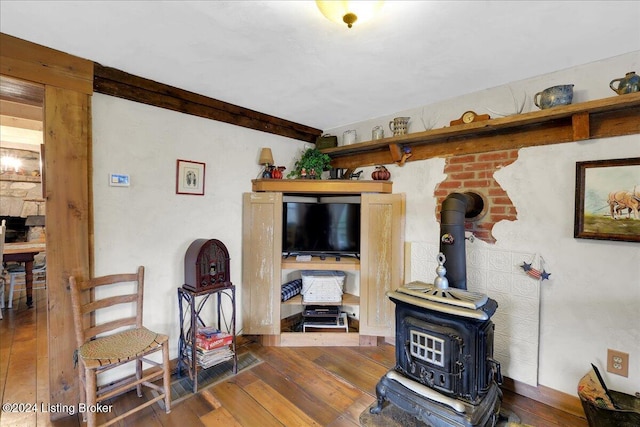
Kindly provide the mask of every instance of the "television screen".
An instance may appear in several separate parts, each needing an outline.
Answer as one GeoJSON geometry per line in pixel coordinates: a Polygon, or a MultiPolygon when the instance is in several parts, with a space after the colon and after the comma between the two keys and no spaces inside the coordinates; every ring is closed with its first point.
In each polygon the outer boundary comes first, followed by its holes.
{"type": "Polygon", "coordinates": [[[288,255],[303,254],[338,254],[359,256],[360,248],[360,203],[318,203],[296,202],[285,202],[283,208],[283,252],[288,255]]]}

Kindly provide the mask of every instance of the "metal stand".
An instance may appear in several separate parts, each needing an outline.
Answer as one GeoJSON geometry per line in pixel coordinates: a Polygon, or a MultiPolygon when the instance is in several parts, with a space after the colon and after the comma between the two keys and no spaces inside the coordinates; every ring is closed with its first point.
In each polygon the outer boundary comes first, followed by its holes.
{"type": "Polygon", "coordinates": [[[178,298],[180,325],[179,346],[177,370],[178,375],[182,375],[182,368],[186,369],[193,383],[193,392],[196,393],[198,389],[198,373],[199,367],[197,361],[195,347],[197,328],[206,326],[200,314],[210,297],[216,295],[217,329],[231,334],[233,338],[231,347],[233,364],[233,374],[237,373],[236,325],[235,285],[229,284],[214,288],[197,291],[193,291],[182,287],[178,288],[178,298]],[[223,295],[231,300],[232,311],[229,325],[222,325],[222,309],[221,305],[223,295]],[[185,302],[188,307],[183,307],[185,302]]]}

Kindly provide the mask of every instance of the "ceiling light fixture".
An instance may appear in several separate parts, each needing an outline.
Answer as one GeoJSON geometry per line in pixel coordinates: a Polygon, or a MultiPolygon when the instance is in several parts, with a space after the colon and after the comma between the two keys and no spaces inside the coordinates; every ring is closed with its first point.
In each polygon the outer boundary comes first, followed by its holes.
{"type": "Polygon", "coordinates": [[[330,20],[337,23],[346,23],[350,29],[356,21],[360,24],[372,18],[379,10],[384,2],[380,1],[324,1],[316,0],[317,6],[324,16],[330,20]]]}

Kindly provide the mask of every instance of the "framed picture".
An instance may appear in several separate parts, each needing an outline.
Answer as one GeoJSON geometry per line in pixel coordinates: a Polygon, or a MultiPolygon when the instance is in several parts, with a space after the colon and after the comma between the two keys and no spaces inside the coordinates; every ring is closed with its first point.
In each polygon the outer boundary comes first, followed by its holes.
{"type": "Polygon", "coordinates": [[[578,162],[576,164],[576,182],[575,205],[574,237],[579,238],[640,242],[640,157],[635,158],[578,162]]]}
{"type": "Polygon", "coordinates": [[[205,163],[178,159],[177,161],[176,176],[176,193],[179,194],[200,195],[204,195],[205,187],[205,163]]]}

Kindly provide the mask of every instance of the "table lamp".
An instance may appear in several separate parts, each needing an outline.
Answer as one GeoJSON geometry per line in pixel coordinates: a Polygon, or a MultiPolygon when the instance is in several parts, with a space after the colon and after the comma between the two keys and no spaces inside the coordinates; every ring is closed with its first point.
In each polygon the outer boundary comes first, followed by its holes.
{"type": "Polygon", "coordinates": [[[271,169],[274,162],[272,152],[270,148],[262,148],[260,153],[259,160],[259,164],[264,165],[264,169],[262,173],[262,178],[271,178],[271,169]]]}

